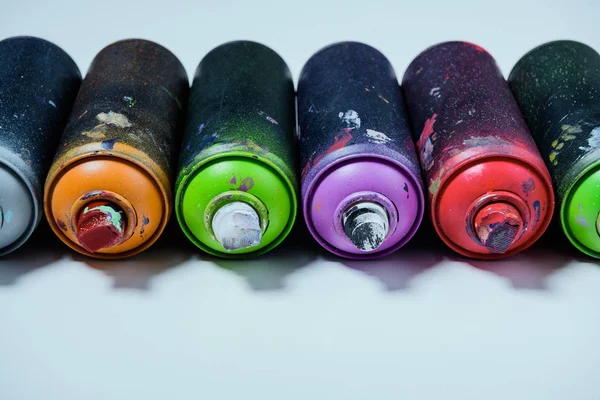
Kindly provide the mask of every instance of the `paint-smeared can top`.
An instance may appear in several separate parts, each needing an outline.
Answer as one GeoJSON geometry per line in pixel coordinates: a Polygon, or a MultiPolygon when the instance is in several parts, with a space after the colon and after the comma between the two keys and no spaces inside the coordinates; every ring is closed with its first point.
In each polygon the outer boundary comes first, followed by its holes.
{"type": "Polygon", "coordinates": [[[124,239],[125,228],[127,221],[123,211],[116,204],[105,201],[96,201],[85,205],[78,218],[77,223],[77,238],[79,243],[89,252],[94,253],[102,249],[111,247],[120,244],[124,239]]]}
{"type": "Polygon", "coordinates": [[[374,251],[380,247],[388,234],[389,228],[389,218],[384,207],[374,202],[360,202],[351,206],[344,212],[343,219],[344,230],[349,239],[350,239],[357,249],[366,252],[374,251]]]}

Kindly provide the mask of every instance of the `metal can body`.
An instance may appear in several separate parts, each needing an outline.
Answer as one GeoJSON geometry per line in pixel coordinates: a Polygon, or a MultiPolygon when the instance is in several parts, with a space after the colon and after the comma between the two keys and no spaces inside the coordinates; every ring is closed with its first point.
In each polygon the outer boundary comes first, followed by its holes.
{"type": "Polygon", "coordinates": [[[485,259],[505,257],[520,252],[535,242],[547,228],[553,212],[554,200],[550,176],[513,96],[493,57],[479,46],[464,42],[449,42],[434,46],[419,55],[410,65],[403,79],[403,88],[412,124],[414,136],[428,187],[432,221],[438,234],[449,247],[466,256],[485,259]]]}
{"type": "Polygon", "coordinates": [[[35,37],[14,37],[0,41],[0,255],[6,254],[16,249],[27,240],[40,221],[43,196],[43,183],[81,82],[81,75],[74,61],[62,49],[51,43],[35,37]]]}
{"type": "Polygon", "coordinates": [[[293,81],[287,65],[279,55],[264,45],[248,41],[236,41],[219,46],[207,54],[199,64],[192,86],[186,127],[180,158],[180,166],[176,187],[176,211],[181,227],[191,241],[205,251],[221,257],[236,258],[260,255],[276,247],[288,234],[294,223],[297,205],[295,167],[295,114],[293,81]],[[226,246],[215,231],[216,217],[233,203],[246,208],[248,213],[254,215],[257,230],[255,240],[247,245],[226,246]]]}
{"type": "Polygon", "coordinates": [[[600,54],[584,44],[571,41],[556,41],[541,45],[523,56],[514,67],[509,77],[509,84],[518,102],[552,176],[560,206],[560,217],[563,229],[570,241],[583,252],[600,259],[600,242],[599,225],[600,201],[597,196],[600,183],[600,54]]]}
{"type": "Polygon", "coordinates": [[[177,58],[164,47],[149,41],[135,39],[116,42],[106,47],[96,56],[83,82],[46,182],[45,193],[46,216],[54,232],[70,247],[83,254],[100,258],[120,258],[133,255],[149,247],[158,237],[167,223],[172,207],[172,174],[182,126],[183,110],[189,87],[185,70],[177,58]]]}
{"type": "Polygon", "coordinates": [[[326,47],[311,57],[302,70],[298,88],[298,115],[301,159],[302,201],[305,221],[314,238],[330,252],[348,258],[372,258],[388,254],[398,249],[410,239],[419,227],[424,211],[423,183],[400,89],[393,68],[385,56],[375,49],[362,43],[343,42],[326,47]],[[353,205],[371,203],[382,208],[387,215],[387,226],[376,246],[370,245],[365,248],[354,240],[346,225],[344,215],[353,205]]]}

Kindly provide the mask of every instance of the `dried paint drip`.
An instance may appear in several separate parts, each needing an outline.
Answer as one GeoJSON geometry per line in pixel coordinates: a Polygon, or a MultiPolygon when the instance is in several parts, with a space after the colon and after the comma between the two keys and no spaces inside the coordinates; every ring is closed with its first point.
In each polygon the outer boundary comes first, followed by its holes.
{"type": "Polygon", "coordinates": [[[262,237],[262,232],[260,224],[260,219],[256,211],[246,203],[240,202],[233,202],[225,205],[216,211],[212,221],[212,228],[216,238],[226,251],[234,251],[254,247],[260,244],[262,237]]]}
{"type": "Polygon", "coordinates": [[[77,223],[77,238],[80,244],[88,251],[93,253],[99,250],[117,245],[122,241],[124,236],[125,220],[123,211],[115,205],[104,201],[92,202],[84,208],[79,217],[77,223]]]}
{"type": "Polygon", "coordinates": [[[356,247],[358,249],[365,252],[373,251],[380,247],[388,234],[389,224],[389,220],[386,210],[381,205],[370,202],[363,202],[354,205],[347,210],[343,216],[343,223],[344,229],[348,237],[356,247]]]}

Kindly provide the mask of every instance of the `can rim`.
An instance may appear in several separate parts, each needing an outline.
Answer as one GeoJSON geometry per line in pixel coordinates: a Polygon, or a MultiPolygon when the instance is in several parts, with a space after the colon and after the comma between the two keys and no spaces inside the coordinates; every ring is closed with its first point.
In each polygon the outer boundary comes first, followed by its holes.
{"type": "Polygon", "coordinates": [[[356,145],[357,151],[329,162],[328,157],[335,157],[335,152],[323,158],[320,162],[326,165],[312,177],[309,186],[302,185],[302,209],[306,226],[318,243],[328,251],[339,256],[350,259],[374,259],[388,255],[398,250],[410,241],[420,226],[425,212],[425,203],[424,186],[421,177],[417,177],[400,161],[406,158],[399,154],[398,160],[390,157],[378,154],[373,154],[365,155],[365,153],[360,151],[361,145],[356,145]],[[325,178],[336,168],[349,163],[364,161],[373,160],[379,162],[383,162],[398,170],[404,175],[411,179],[414,186],[419,188],[417,200],[417,217],[414,221],[412,226],[402,240],[389,248],[383,251],[364,254],[356,254],[343,251],[331,245],[318,234],[310,218],[309,201],[314,191],[325,178]]]}
{"type": "Polygon", "coordinates": [[[224,153],[216,153],[209,156],[194,165],[176,182],[175,205],[175,212],[179,225],[188,239],[199,248],[209,254],[223,258],[232,259],[250,258],[264,254],[272,250],[280,244],[289,234],[292,229],[296,219],[298,211],[298,200],[296,182],[291,180],[283,169],[272,161],[260,155],[251,152],[240,150],[232,150],[224,153]],[[217,251],[204,244],[193,233],[186,223],[183,211],[183,201],[184,195],[190,183],[201,170],[213,164],[236,158],[240,158],[257,162],[277,176],[285,183],[291,203],[291,208],[290,215],[285,227],[275,240],[261,248],[247,253],[233,254],[217,251]]]}

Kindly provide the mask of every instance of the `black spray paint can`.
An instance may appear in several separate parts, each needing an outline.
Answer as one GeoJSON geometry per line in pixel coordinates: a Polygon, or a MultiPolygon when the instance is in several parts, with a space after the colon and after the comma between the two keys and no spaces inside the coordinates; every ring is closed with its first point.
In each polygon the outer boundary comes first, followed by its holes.
{"type": "Polygon", "coordinates": [[[302,177],[302,199],[305,221],[313,236],[324,248],[343,257],[361,259],[379,257],[395,251],[408,241],[419,227],[424,211],[424,195],[420,169],[414,144],[411,135],[401,91],[391,64],[378,50],[364,44],[353,42],[343,42],[326,47],[311,57],[302,70],[298,88],[298,112],[302,177]]]}
{"type": "Polygon", "coordinates": [[[42,39],[31,37],[14,37],[0,41],[0,255],[6,254],[14,250],[24,243],[35,229],[41,219],[44,181],[61,134],[71,109],[81,82],[81,75],[75,63],[70,56],[57,46],[42,39]]]}
{"type": "Polygon", "coordinates": [[[570,241],[581,251],[596,258],[600,258],[600,133],[600,54],[586,45],[572,41],[556,41],[541,45],[523,56],[513,69],[509,77],[509,83],[553,178],[560,209],[559,213],[563,229],[570,241]]]}

